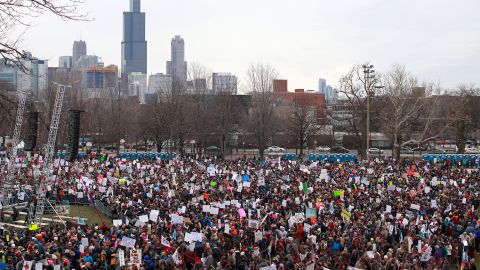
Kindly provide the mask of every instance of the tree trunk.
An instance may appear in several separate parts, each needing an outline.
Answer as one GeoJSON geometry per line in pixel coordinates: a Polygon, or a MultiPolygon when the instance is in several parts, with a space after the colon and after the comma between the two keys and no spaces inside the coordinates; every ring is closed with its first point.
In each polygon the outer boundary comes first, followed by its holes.
{"type": "Polygon", "coordinates": [[[458,125],[462,125],[459,127],[457,127],[457,138],[456,145],[458,149],[458,154],[462,154],[465,152],[466,140],[466,133],[465,128],[461,123],[458,125]]]}
{"type": "Polygon", "coordinates": [[[299,157],[303,158],[301,157],[303,157],[304,144],[305,144],[304,140],[300,140],[299,142],[300,146],[299,144],[300,148],[299,153],[299,157]]]}
{"type": "Polygon", "coordinates": [[[162,140],[158,138],[156,140],[157,152],[160,153],[162,152],[162,140]]]}
{"type": "Polygon", "coordinates": [[[222,156],[225,156],[225,144],[226,138],[225,133],[222,133],[222,137],[221,148],[221,152],[222,156]]]}
{"type": "Polygon", "coordinates": [[[392,156],[394,155],[397,161],[398,160],[400,159],[400,139],[396,132],[394,135],[394,146],[392,154],[392,156]]]}

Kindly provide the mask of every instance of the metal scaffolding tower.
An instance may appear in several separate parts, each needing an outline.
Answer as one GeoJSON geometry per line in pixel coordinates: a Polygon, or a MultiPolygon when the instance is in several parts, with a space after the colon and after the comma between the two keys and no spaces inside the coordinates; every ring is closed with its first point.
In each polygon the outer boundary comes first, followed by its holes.
{"type": "Polygon", "coordinates": [[[10,200],[9,196],[11,192],[15,189],[15,175],[16,171],[15,164],[16,162],[18,149],[17,148],[20,142],[20,138],[23,121],[26,105],[27,99],[29,95],[28,90],[26,86],[25,78],[24,78],[17,83],[19,83],[17,92],[18,96],[18,105],[17,109],[15,125],[14,130],[12,141],[12,151],[9,157],[10,161],[7,169],[8,173],[6,177],[1,184],[1,195],[0,202],[4,207],[10,205],[10,200]]]}
{"type": "Polygon", "coordinates": [[[35,224],[40,225],[42,217],[43,216],[47,190],[47,183],[49,179],[49,171],[53,166],[52,162],[54,157],[54,153],[55,147],[59,124],[61,116],[63,105],[64,96],[66,88],[71,86],[64,85],[56,83],[57,87],[57,92],[49,132],[48,140],[45,152],[45,163],[43,171],[41,176],[39,180],[36,185],[36,204],[31,201],[28,216],[28,225],[35,224]]]}

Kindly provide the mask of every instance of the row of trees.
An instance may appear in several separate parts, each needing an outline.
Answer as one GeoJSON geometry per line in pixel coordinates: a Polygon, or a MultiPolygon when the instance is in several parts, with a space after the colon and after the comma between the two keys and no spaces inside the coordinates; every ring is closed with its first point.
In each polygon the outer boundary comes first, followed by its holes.
{"type": "MultiPolygon", "coordinates": [[[[241,97],[229,95],[232,89],[211,93],[210,72],[202,65],[194,64],[189,67],[189,81],[204,79],[205,83],[192,84],[187,90],[186,85],[176,82],[168,89],[158,89],[158,102],[140,105],[137,97],[126,97],[117,89],[113,89],[106,95],[84,100],[80,84],[70,83],[74,87],[67,93],[64,112],[70,109],[80,109],[85,111],[82,123],[82,135],[92,138],[94,142],[102,144],[114,144],[118,148],[120,140],[124,139],[129,143],[152,141],[156,143],[158,151],[167,150],[182,151],[186,148],[194,148],[198,152],[211,145],[219,146],[223,155],[234,146],[230,139],[238,134],[247,135],[253,138],[261,156],[278,134],[288,135],[297,145],[301,154],[310,139],[331,125],[335,131],[342,131],[354,137],[355,147],[362,155],[366,156],[368,128],[371,132],[381,132],[390,138],[393,143],[393,153],[399,158],[401,146],[410,145],[423,145],[432,140],[446,137],[455,139],[460,152],[464,150],[466,142],[480,127],[479,120],[476,116],[480,113],[478,103],[479,90],[471,85],[463,85],[445,94],[438,84],[421,83],[402,66],[396,65],[387,73],[374,75],[363,66],[354,66],[340,81],[339,93],[342,100],[338,102],[349,108],[349,114],[339,119],[334,110],[327,109],[327,114],[319,117],[317,109],[299,101],[286,104],[273,92],[272,81],[278,77],[278,72],[271,66],[264,64],[254,64],[249,67],[245,82],[250,95],[241,97]]],[[[1,134],[9,134],[13,127],[15,102],[13,89],[3,84],[0,88],[0,110],[5,111],[1,115],[3,124],[1,134]]],[[[56,88],[50,88],[45,101],[32,103],[29,110],[40,111],[40,143],[46,139],[56,88]]],[[[67,124],[59,130],[59,143],[67,141],[67,124]]],[[[61,123],[66,123],[68,119],[65,112],[61,123]]],[[[61,78],[53,78],[57,81],[68,83],[61,78]]]]}
{"type": "MultiPolygon", "coordinates": [[[[480,108],[477,104],[480,90],[472,85],[461,85],[455,89],[445,91],[437,84],[420,82],[401,65],[394,65],[391,70],[383,74],[372,74],[369,64],[360,66],[354,66],[340,81],[339,95],[345,97],[343,104],[350,108],[351,112],[350,117],[341,119],[344,123],[342,130],[354,135],[357,143],[357,147],[363,156],[366,156],[368,125],[372,127],[370,131],[381,132],[385,134],[392,140],[394,156],[399,157],[401,147],[408,145],[423,145],[431,141],[444,137],[455,139],[460,153],[464,152],[466,140],[470,136],[475,136],[475,132],[480,128],[480,120],[476,116],[480,112],[480,108]]],[[[334,115],[332,112],[331,119],[336,120],[334,115]]]]}

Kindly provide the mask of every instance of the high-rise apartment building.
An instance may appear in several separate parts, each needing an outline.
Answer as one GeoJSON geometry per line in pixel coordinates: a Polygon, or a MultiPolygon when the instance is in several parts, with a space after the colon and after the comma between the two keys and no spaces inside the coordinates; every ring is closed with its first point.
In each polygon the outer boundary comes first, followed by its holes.
{"type": "Polygon", "coordinates": [[[326,80],[322,78],[319,79],[319,84],[318,91],[322,93],[324,93],[326,85],[326,80]]]}
{"type": "Polygon", "coordinates": [[[237,77],[229,73],[213,73],[212,76],[212,87],[213,93],[227,93],[232,95],[236,95],[237,93],[237,77]]]}
{"type": "Polygon", "coordinates": [[[167,61],[167,67],[166,65],[167,74],[172,77],[174,83],[179,83],[183,85],[187,82],[187,63],[185,60],[185,46],[183,38],[177,35],[172,39],[171,44],[171,61],[167,61]]]}
{"type": "Polygon", "coordinates": [[[86,78],[85,79],[87,93],[84,97],[91,98],[106,96],[113,94],[118,90],[118,67],[114,65],[112,65],[105,67],[91,67],[87,68],[85,74],[86,78]]]}
{"type": "Polygon", "coordinates": [[[158,74],[153,74],[149,76],[148,83],[148,93],[146,94],[155,94],[160,93],[161,96],[162,94],[163,93],[167,93],[172,90],[172,85],[173,81],[171,76],[170,75],[166,75],[162,73],[156,73],[158,74]]]}
{"type": "Polygon", "coordinates": [[[336,89],[329,85],[328,86],[325,79],[320,78],[319,81],[318,93],[319,92],[323,94],[324,94],[326,102],[329,103],[333,103],[336,99],[337,96],[336,89]]]}
{"type": "Polygon", "coordinates": [[[60,56],[59,59],[59,63],[58,67],[63,68],[69,68],[73,67],[72,64],[72,56],[60,56]]]}
{"type": "Polygon", "coordinates": [[[24,91],[32,94],[33,97],[37,98],[41,98],[45,97],[48,84],[48,61],[35,58],[32,54],[27,52],[23,58],[18,61],[21,63],[8,63],[3,58],[0,62],[0,80],[10,84],[18,91],[24,91]]]}
{"type": "Polygon", "coordinates": [[[122,52],[121,65],[122,77],[127,78],[130,73],[134,72],[147,73],[147,42],[145,38],[145,13],[141,11],[141,4],[140,0],[130,0],[130,12],[123,12],[123,40],[121,44],[122,52]]]}
{"type": "Polygon", "coordinates": [[[36,98],[43,98],[46,96],[46,92],[48,85],[48,61],[39,59],[32,56],[32,54],[27,52],[24,57],[20,60],[22,68],[17,71],[17,91],[23,91],[30,92],[36,98]]]}
{"type": "Polygon", "coordinates": [[[81,57],[86,55],[87,53],[87,49],[86,42],[82,40],[78,41],[74,41],[73,47],[72,58],[72,63],[73,67],[77,68],[77,62],[81,57]]]}
{"type": "Polygon", "coordinates": [[[14,88],[16,89],[17,85],[17,78],[18,68],[16,65],[8,63],[9,62],[5,59],[0,59],[0,81],[4,83],[6,83],[10,85],[14,88]]]}
{"type": "Polygon", "coordinates": [[[129,81],[128,90],[128,96],[138,96],[140,104],[145,104],[145,94],[147,91],[147,75],[139,72],[133,72],[128,75],[128,83],[129,81]]]}

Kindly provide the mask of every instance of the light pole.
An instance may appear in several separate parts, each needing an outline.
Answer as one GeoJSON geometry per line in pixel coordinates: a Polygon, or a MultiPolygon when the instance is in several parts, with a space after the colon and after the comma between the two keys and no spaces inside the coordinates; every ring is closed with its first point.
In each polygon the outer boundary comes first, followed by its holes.
{"type": "Polygon", "coordinates": [[[375,70],[373,70],[374,66],[366,64],[362,66],[364,74],[364,89],[367,96],[367,105],[366,128],[366,157],[368,161],[369,159],[369,154],[368,150],[370,145],[370,99],[371,95],[373,95],[375,91],[375,89],[382,88],[381,86],[375,86],[378,82],[378,80],[375,76],[375,70]]]}

